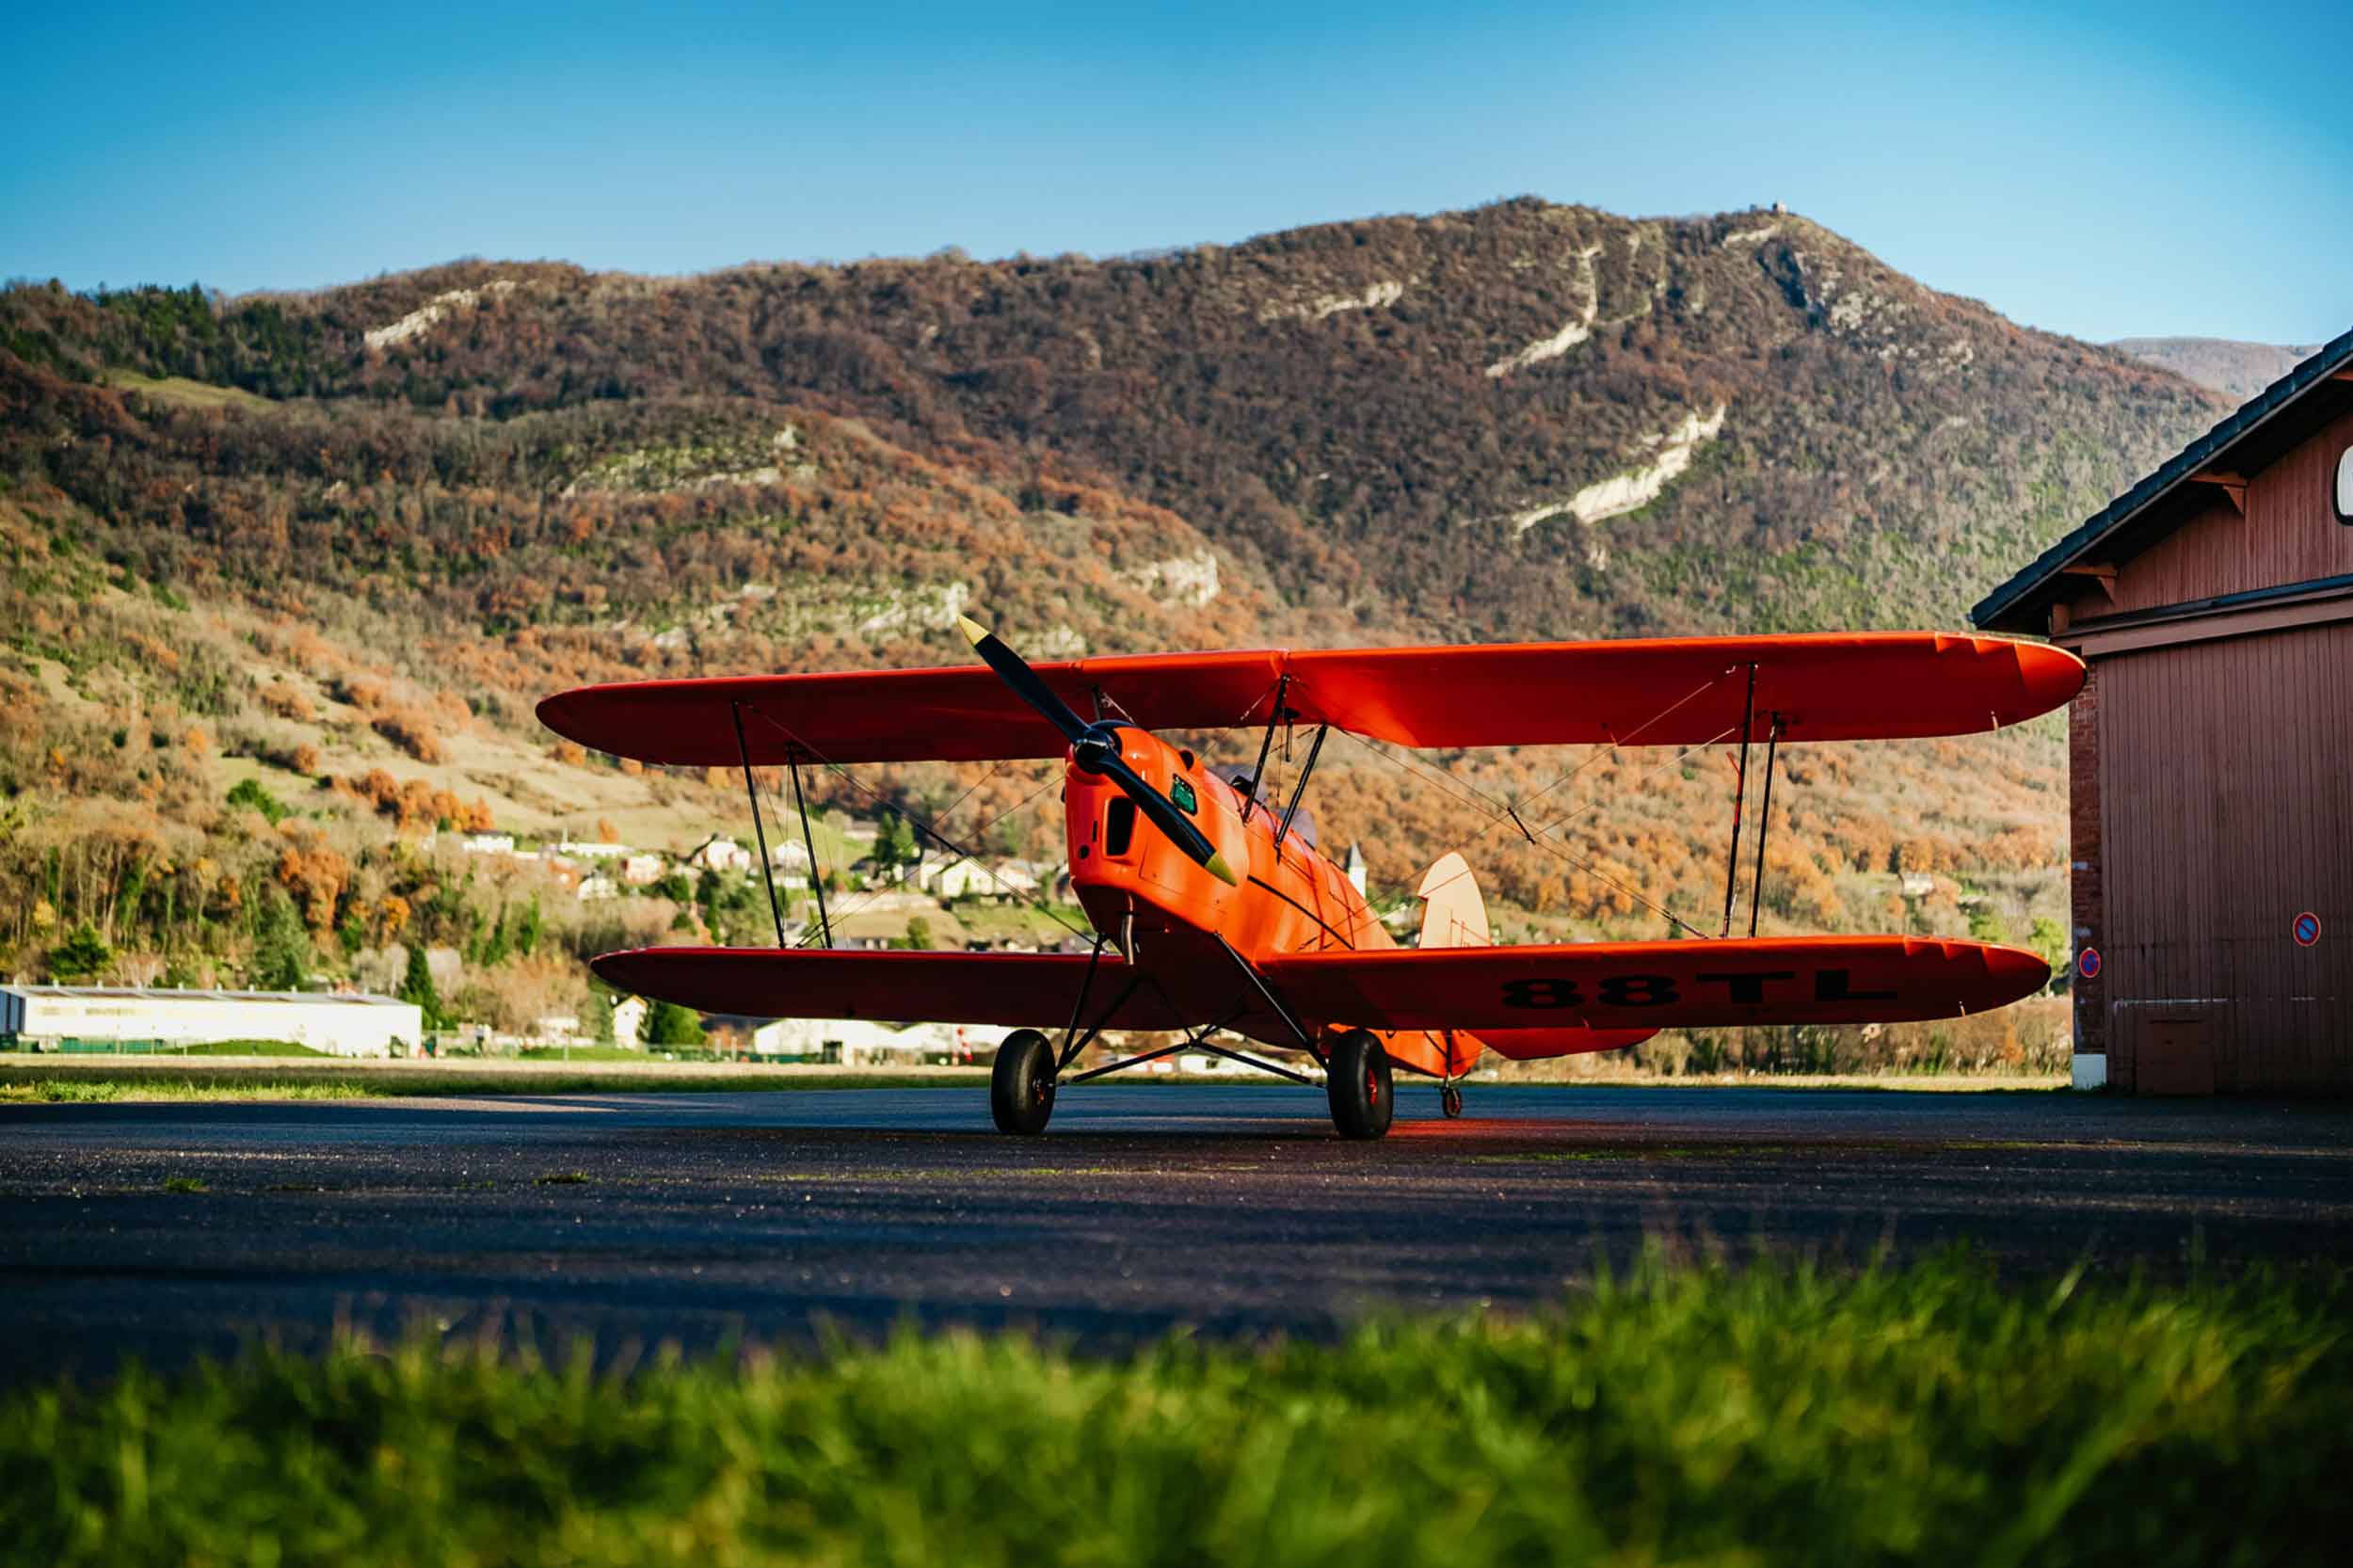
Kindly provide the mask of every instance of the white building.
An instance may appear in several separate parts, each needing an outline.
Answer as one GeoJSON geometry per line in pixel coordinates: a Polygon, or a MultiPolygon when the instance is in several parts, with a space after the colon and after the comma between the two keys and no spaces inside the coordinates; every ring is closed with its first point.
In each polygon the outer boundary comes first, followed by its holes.
{"type": "Polygon", "coordinates": [[[552,855],[581,859],[600,859],[623,857],[631,854],[631,846],[622,843],[604,841],[579,841],[564,838],[549,852],[552,855]]]}
{"type": "Polygon", "coordinates": [[[168,1049],[250,1040],[289,1043],[340,1057],[417,1053],[423,1032],[420,1007],[378,995],[10,984],[0,986],[0,1048],[53,1051],[168,1049]]]}
{"type": "Polygon", "coordinates": [[[581,903],[614,899],[619,895],[619,885],[610,876],[599,874],[583,878],[576,889],[576,897],[581,903]]]}
{"type": "Polygon", "coordinates": [[[472,855],[496,855],[512,856],[517,848],[513,834],[477,833],[464,837],[460,842],[461,852],[472,855]]]}
{"type": "Polygon", "coordinates": [[[662,856],[651,853],[632,854],[624,859],[621,873],[623,882],[633,887],[648,886],[659,880],[664,873],[665,866],[662,856]]]}
{"type": "Polygon", "coordinates": [[[728,837],[717,836],[707,840],[687,857],[687,863],[697,868],[717,872],[748,872],[754,867],[754,857],[752,852],[728,837]]]}
{"type": "Polygon", "coordinates": [[[795,1057],[848,1065],[886,1066],[969,1060],[978,1045],[966,1026],[934,1023],[898,1027],[870,1020],[793,1018],[770,1021],[754,1026],[748,1032],[752,1050],[757,1055],[795,1057]]]}
{"type": "Polygon", "coordinates": [[[613,1008],[614,1039],[616,1046],[627,1048],[639,1048],[643,1043],[643,1029],[650,1009],[649,1005],[643,998],[629,996],[621,999],[613,1008]]]}
{"type": "Polygon", "coordinates": [[[917,871],[917,884],[943,902],[969,896],[1016,903],[1035,895],[1041,886],[1036,872],[1024,863],[1011,860],[989,863],[965,857],[943,863],[926,862],[917,871]]]}

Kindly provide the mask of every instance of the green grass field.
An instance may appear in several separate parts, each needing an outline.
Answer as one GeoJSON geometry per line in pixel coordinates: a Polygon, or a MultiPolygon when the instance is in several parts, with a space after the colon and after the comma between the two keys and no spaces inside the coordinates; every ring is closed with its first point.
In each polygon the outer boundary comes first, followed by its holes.
{"type": "Polygon", "coordinates": [[[298,1059],[328,1060],[328,1054],[292,1042],[279,1041],[246,1040],[210,1043],[189,1047],[168,1053],[176,1057],[213,1057],[264,1056],[298,1059]]]}
{"type": "Polygon", "coordinates": [[[385,1353],[357,1344],[314,1360],[258,1351],[223,1368],[17,1392],[0,1402],[0,1534],[16,1560],[47,1563],[640,1564],[716,1563],[1479,1565],[1500,1562],[2142,1564],[2330,1562],[2352,1534],[2352,1293],[2342,1275],[2186,1285],[2003,1285],[1965,1259],[1852,1276],[1760,1263],[1738,1272],[1651,1265],[1538,1320],[1396,1320],[1331,1345],[1216,1346],[1175,1338],[1125,1360],[1085,1360],[1013,1336],[919,1336],[787,1356],[640,1361],[622,1373],[425,1339],[385,1353]]]}
{"type": "Polygon", "coordinates": [[[269,399],[241,389],[196,381],[185,377],[151,377],[129,370],[118,369],[107,372],[103,380],[109,386],[127,390],[168,403],[205,409],[229,408],[247,410],[266,409],[275,407],[269,399]]]}

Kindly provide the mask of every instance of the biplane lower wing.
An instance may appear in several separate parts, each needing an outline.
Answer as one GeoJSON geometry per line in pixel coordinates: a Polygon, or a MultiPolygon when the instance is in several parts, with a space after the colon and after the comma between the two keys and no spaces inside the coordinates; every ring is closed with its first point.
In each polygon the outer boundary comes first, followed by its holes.
{"type": "Polygon", "coordinates": [[[1491,1040],[1523,1029],[1623,1030],[1920,1020],[1989,1011],[2028,996],[2048,981],[2049,967],[2031,952],[1975,942],[1891,936],[1829,936],[1319,952],[1270,958],[1260,971],[1301,1016],[1387,1029],[1464,1029],[1491,1040]]]}
{"type": "MultiPolygon", "coordinates": [[[[1546,1056],[1628,1045],[1661,1028],[1917,1020],[1990,1011],[2031,994],[2048,980],[2049,968],[2035,953],[1983,943],[1889,936],[1584,944],[1305,953],[1267,960],[1258,968],[1295,1015],[1315,1024],[1395,1030],[1470,1030],[1505,1056],[1546,1056]]],[[[682,948],[609,952],[592,964],[600,978],[623,990],[713,1013],[1038,1026],[1068,1019],[1078,1009],[1090,961],[1085,955],[682,948]]],[[[1134,971],[1115,962],[1098,967],[1087,1019],[1116,1030],[1190,1030],[1219,1023],[1228,997],[1190,997],[1188,987],[1137,984],[1134,971]]]]}
{"type": "MultiPolygon", "coordinates": [[[[757,1017],[851,1017],[896,1022],[927,1021],[1022,1027],[1059,1024],[1072,1016],[1087,983],[1088,956],[1072,954],[671,947],[604,953],[591,962],[597,975],[618,989],[703,1011],[757,1017]]],[[[1113,956],[1097,969],[1088,1008],[1090,1023],[1126,992],[1101,1027],[1123,1030],[1178,1030],[1203,1027],[1219,1020],[1148,984],[1128,988],[1129,974],[1113,956]]]]}

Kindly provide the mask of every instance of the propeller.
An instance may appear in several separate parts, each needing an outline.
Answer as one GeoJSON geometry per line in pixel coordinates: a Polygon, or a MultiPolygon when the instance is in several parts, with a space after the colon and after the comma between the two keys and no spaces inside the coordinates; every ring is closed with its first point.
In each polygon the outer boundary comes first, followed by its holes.
{"type": "Polygon", "coordinates": [[[1198,864],[1228,886],[1239,885],[1235,872],[1192,819],[1125,762],[1117,731],[1123,727],[1108,720],[1091,723],[1080,718],[1023,659],[986,628],[968,616],[959,616],[960,628],[983,661],[1019,696],[1058,729],[1070,744],[1073,762],[1083,771],[1111,779],[1151,823],[1198,864]]]}

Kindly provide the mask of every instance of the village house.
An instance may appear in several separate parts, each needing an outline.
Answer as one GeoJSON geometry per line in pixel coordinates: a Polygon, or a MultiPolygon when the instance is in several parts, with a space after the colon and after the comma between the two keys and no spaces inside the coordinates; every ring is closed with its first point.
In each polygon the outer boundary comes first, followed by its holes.
{"type": "Polygon", "coordinates": [[[754,869],[755,858],[751,851],[728,836],[713,835],[687,856],[685,863],[697,869],[722,872],[747,872],[754,869]]]}
{"type": "Polygon", "coordinates": [[[649,1004],[642,998],[631,996],[620,999],[613,1007],[614,1043],[623,1048],[639,1048],[642,1044],[644,1024],[650,1010],[649,1004]]]}
{"type": "Polygon", "coordinates": [[[1020,860],[985,861],[965,857],[950,860],[925,863],[916,871],[916,885],[943,902],[970,897],[1007,903],[1019,902],[1037,897],[1042,887],[1037,869],[1020,860]]]}

